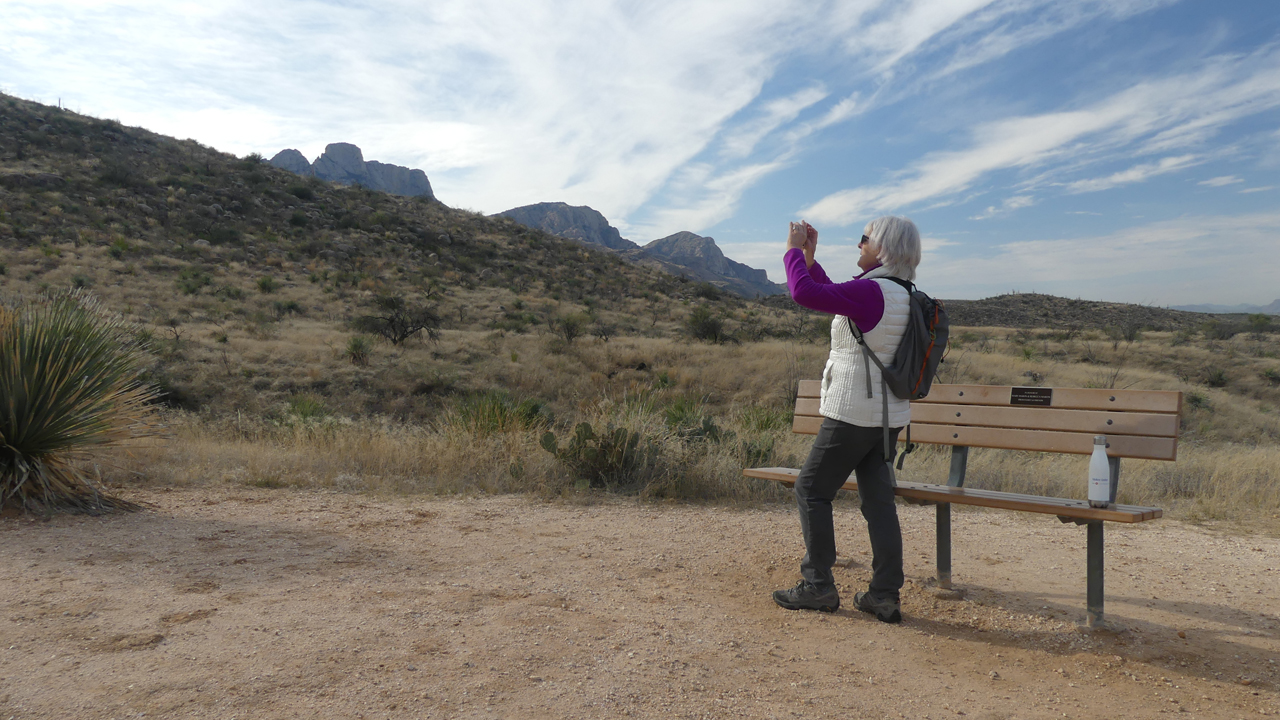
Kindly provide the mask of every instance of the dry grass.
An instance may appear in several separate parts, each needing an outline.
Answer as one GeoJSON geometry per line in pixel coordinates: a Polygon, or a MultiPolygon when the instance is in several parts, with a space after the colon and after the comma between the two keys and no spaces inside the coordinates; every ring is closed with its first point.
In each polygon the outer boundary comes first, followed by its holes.
{"type": "MultiPolygon", "coordinates": [[[[643,497],[739,503],[789,502],[785,489],[740,477],[743,466],[798,465],[812,439],[789,432],[790,395],[798,379],[817,377],[826,354],[817,345],[780,342],[717,346],[634,336],[606,342],[581,340],[566,347],[547,336],[448,331],[438,347],[380,348],[381,364],[397,369],[444,361],[454,368],[454,394],[443,397],[423,421],[397,421],[381,416],[351,419],[315,396],[315,405],[295,402],[263,415],[174,414],[175,443],[138,451],[120,465],[159,484],[231,484],[328,488],[386,493],[533,493],[548,497],[583,497],[584,482],[539,446],[539,437],[549,426],[564,444],[578,422],[639,432],[648,455],[625,491],[643,497]],[[493,432],[459,420],[458,406],[477,397],[456,388],[502,387],[511,405],[533,397],[546,405],[533,424],[510,423],[493,432]],[[695,426],[709,416],[719,437],[700,436],[695,426]]],[[[1170,516],[1196,521],[1221,520],[1280,529],[1280,433],[1267,401],[1240,396],[1232,387],[1208,388],[1155,369],[1173,355],[1164,337],[1094,350],[1093,362],[1081,362],[1052,343],[1045,354],[1028,358],[1021,348],[1029,345],[1011,334],[987,340],[985,351],[964,340],[948,361],[946,381],[1069,386],[1106,385],[1151,389],[1177,389],[1204,398],[1184,408],[1185,427],[1178,462],[1127,461],[1122,468],[1120,502],[1164,507],[1170,516]]],[[[970,456],[969,486],[1065,497],[1084,497],[1087,457],[977,450],[970,456]]],[[[940,483],[947,473],[947,449],[923,448],[909,458],[902,479],[940,483]]],[[[313,360],[356,381],[365,371],[313,349],[313,360]]],[[[299,351],[284,338],[257,345],[261,363],[299,351]]],[[[1203,352],[1178,345],[1178,352],[1203,352]]]]}

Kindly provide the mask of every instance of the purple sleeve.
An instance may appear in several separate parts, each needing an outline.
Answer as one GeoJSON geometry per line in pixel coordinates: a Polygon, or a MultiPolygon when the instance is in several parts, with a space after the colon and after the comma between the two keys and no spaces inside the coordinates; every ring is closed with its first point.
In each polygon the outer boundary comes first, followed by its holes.
{"type": "Polygon", "coordinates": [[[812,269],[807,267],[801,249],[790,249],[784,257],[788,287],[793,301],[804,307],[826,313],[849,316],[862,332],[868,332],[878,324],[884,313],[884,296],[877,282],[871,280],[854,279],[843,283],[831,283],[815,262],[814,266],[824,283],[812,276],[812,269]]]}
{"type": "Polygon", "coordinates": [[[809,273],[812,279],[821,284],[832,284],[832,282],[819,263],[815,260],[814,264],[809,267],[809,273]]]}

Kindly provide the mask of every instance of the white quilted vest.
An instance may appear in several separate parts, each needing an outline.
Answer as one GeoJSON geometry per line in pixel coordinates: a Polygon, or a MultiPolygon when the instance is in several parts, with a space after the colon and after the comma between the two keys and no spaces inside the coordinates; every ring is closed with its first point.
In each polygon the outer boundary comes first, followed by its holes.
{"type": "MultiPolygon", "coordinates": [[[[847,316],[835,315],[831,328],[831,351],[823,372],[820,408],[820,415],[854,425],[868,427],[881,427],[883,413],[881,372],[874,362],[870,362],[872,398],[867,397],[867,363],[862,356],[863,347],[854,339],[847,316]]],[[[884,315],[873,329],[863,334],[864,340],[885,366],[891,364],[905,331],[909,315],[910,299],[907,290],[891,280],[877,279],[888,275],[884,268],[877,268],[863,275],[863,279],[875,279],[884,296],[884,315]]],[[[889,427],[903,427],[910,423],[910,402],[896,397],[890,391],[888,401],[889,427]]]]}

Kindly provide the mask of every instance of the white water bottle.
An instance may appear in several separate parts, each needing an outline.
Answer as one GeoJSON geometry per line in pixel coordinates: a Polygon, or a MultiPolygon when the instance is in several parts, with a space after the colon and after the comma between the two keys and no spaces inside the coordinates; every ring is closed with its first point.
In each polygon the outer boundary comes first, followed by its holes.
{"type": "Polygon", "coordinates": [[[1094,446],[1089,465],[1089,475],[1088,498],[1091,507],[1106,507],[1110,504],[1111,492],[1110,466],[1106,452],[1106,436],[1100,435],[1094,437],[1094,446]]]}

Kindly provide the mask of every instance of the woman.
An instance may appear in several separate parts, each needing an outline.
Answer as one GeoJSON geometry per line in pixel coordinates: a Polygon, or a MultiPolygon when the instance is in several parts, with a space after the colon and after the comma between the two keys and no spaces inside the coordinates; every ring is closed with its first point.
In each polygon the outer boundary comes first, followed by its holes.
{"type": "MultiPolygon", "coordinates": [[[[856,323],[866,343],[885,365],[891,364],[908,322],[909,295],[901,285],[883,278],[895,277],[913,282],[921,254],[919,231],[910,219],[886,216],[867,224],[859,246],[861,275],[847,282],[833,283],[815,260],[818,231],[806,222],[791,224],[784,261],[791,297],[801,306],[832,314],[831,350],[822,378],[820,413],[825,419],[794,487],[807,552],[801,564],[802,580],[793,588],[774,592],[774,602],[787,609],[837,610],[840,603],[832,571],[836,557],[831,501],[851,473],[855,475],[873,550],[872,577],[868,591],[855,593],[854,606],[888,623],[900,622],[899,592],[903,584],[903,551],[892,478],[884,448],[882,384],[875,363],[870,363],[872,397],[867,397],[868,362],[848,323],[856,323]]],[[[889,393],[888,410],[893,448],[900,429],[910,422],[910,403],[889,393]]]]}

